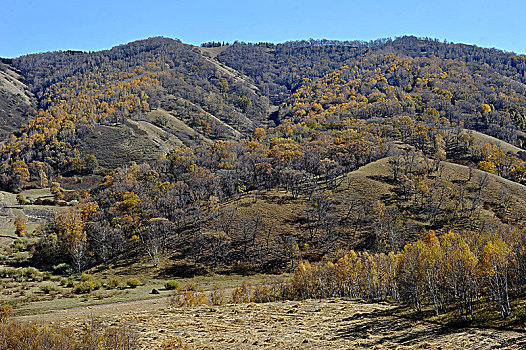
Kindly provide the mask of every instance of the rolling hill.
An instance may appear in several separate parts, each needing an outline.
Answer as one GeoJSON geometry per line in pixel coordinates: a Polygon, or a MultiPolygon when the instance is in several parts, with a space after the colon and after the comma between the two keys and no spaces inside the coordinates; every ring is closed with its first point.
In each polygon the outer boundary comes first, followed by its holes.
{"type": "MultiPolygon", "coordinates": [[[[445,118],[449,121],[509,142],[520,147],[524,141],[525,113],[524,57],[513,54],[471,46],[442,43],[433,40],[404,37],[366,43],[355,41],[338,42],[329,40],[250,44],[240,43],[218,47],[194,47],[169,38],[150,38],[98,52],[65,51],[24,56],[2,63],[4,133],[12,132],[28,123],[18,135],[24,133],[36,141],[36,134],[51,134],[44,137],[58,141],[54,151],[67,159],[74,157],[74,149],[80,149],[81,155],[94,154],[102,166],[111,168],[134,161],[141,162],[154,159],[175,145],[197,146],[213,140],[235,140],[248,135],[258,127],[271,127],[288,119],[295,123],[301,120],[298,115],[312,111],[327,116],[334,108],[339,116],[346,115],[358,118],[389,117],[408,115],[412,118],[445,118]],[[319,101],[321,111],[311,109],[319,101]],[[29,123],[31,117],[39,121],[29,123]]],[[[30,141],[17,147],[25,147],[26,161],[46,161],[39,142],[30,141]]],[[[57,173],[74,173],[67,163],[47,162],[57,173]]]]}
{"type": "MultiPolygon", "coordinates": [[[[352,236],[344,246],[386,250],[386,238],[369,237],[379,224],[373,217],[379,200],[385,209],[409,225],[388,228],[401,236],[399,244],[416,239],[423,230],[466,225],[464,204],[448,206],[471,187],[460,178],[436,180],[437,174],[463,173],[468,168],[471,182],[478,168],[518,183],[524,183],[524,167],[521,159],[526,99],[524,57],[501,51],[407,37],[369,42],[319,40],[254,44],[238,43],[216,47],[195,47],[172,39],[160,37],[137,41],[100,52],[63,51],[23,56],[2,62],[3,106],[11,106],[2,112],[6,132],[14,131],[2,149],[1,188],[13,191],[58,181],[67,187],[88,190],[106,216],[131,215],[119,206],[131,192],[142,203],[135,214],[150,220],[157,215],[174,224],[178,232],[200,232],[194,243],[181,248],[189,256],[197,245],[221,243],[220,237],[207,235],[207,230],[217,231],[218,220],[206,203],[217,200],[221,207],[241,194],[254,193],[256,208],[239,212],[238,226],[244,217],[257,227],[260,213],[274,213],[261,222],[272,231],[282,231],[276,238],[277,256],[261,264],[283,264],[289,245],[297,245],[304,256],[319,258],[334,251],[330,248],[317,247],[312,237],[322,232],[333,237],[324,241],[336,244],[341,237],[352,236]],[[419,188],[396,188],[375,164],[393,168],[401,159],[415,169],[404,170],[408,187],[419,183],[433,190],[421,194],[419,188]],[[139,178],[148,174],[149,181],[167,185],[175,197],[175,186],[182,186],[176,206],[164,204],[154,195],[151,185],[139,178]],[[280,206],[259,208],[258,195],[267,191],[274,194],[280,206]],[[359,169],[377,169],[360,181],[352,193],[351,174],[359,169]],[[422,210],[432,204],[434,190],[446,187],[448,191],[433,212],[422,210]],[[109,179],[99,186],[79,185],[92,174],[109,179]],[[330,215],[322,217],[311,206],[321,201],[330,215]],[[376,197],[363,198],[359,192],[377,186],[376,197]],[[131,163],[135,178],[121,174],[131,163]],[[172,209],[183,214],[169,214],[172,209]],[[342,183],[350,187],[341,191],[342,183]],[[310,240],[302,232],[309,232],[310,240]]],[[[477,198],[466,199],[472,215],[475,210],[486,220],[469,224],[472,229],[507,223],[496,199],[484,198],[480,189],[477,198]]],[[[214,266],[221,261],[229,266],[234,256],[214,257],[214,266]]],[[[125,236],[134,236],[110,220],[108,224],[125,236]]],[[[511,212],[524,210],[518,199],[511,212]]],[[[233,236],[225,247],[238,244],[233,236]]]]}
{"type": "Polygon", "coordinates": [[[86,260],[86,266],[100,263],[99,245],[114,247],[113,259],[154,252],[153,262],[168,250],[210,268],[280,270],[296,258],[318,260],[336,256],[338,246],[379,251],[396,250],[431,230],[462,229],[502,229],[508,224],[523,226],[521,215],[525,208],[521,198],[526,177],[523,152],[526,109],[525,57],[495,50],[407,37],[370,42],[317,40],[282,43],[237,43],[216,47],[197,47],[172,39],[159,37],[138,41],[97,52],[64,51],[23,56],[1,63],[4,131],[13,133],[1,149],[0,187],[13,192],[31,188],[49,187],[53,181],[73,191],[97,208],[86,226],[88,241],[94,251],[86,260]],[[94,235],[102,229],[112,232],[112,239],[102,243],[94,235]],[[234,266],[246,254],[254,254],[251,266],[234,266]],[[134,247],[132,237],[144,243],[134,247]],[[177,240],[160,233],[168,230],[177,240]]]}

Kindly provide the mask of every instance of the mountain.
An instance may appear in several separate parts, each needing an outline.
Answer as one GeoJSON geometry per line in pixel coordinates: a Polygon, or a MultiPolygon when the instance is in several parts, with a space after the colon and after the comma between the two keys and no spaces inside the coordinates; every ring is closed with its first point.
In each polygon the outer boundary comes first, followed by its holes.
{"type": "Polygon", "coordinates": [[[442,43],[435,40],[402,37],[394,40],[384,39],[371,42],[317,40],[290,42],[279,44],[264,43],[254,44],[236,43],[227,46],[199,48],[166,38],[150,38],[98,52],[67,51],[23,56],[2,64],[2,114],[4,134],[15,131],[19,138],[14,151],[9,147],[2,157],[5,161],[23,149],[25,163],[44,162],[56,173],[70,174],[90,172],[87,166],[72,166],[70,159],[94,155],[101,167],[110,168],[134,162],[150,161],[178,145],[192,146],[208,144],[214,140],[235,140],[248,135],[256,128],[273,126],[286,120],[295,123],[299,120],[293,113],[306,113],[323,94],[315,86],[322,84],[334,94],[319,100],[324,116],[331,107],[338,110],[337,114],[360,118],[408,116],[412,118],[442,118],[520,146],[524,143],[526,85],[524,56],[465,45],[442,43]],[[351,102],[343,114],[340,105],[351,102]]]}
{"type": "MultiPolygon", "coordinates": [[[[370,42],[317,40],[289,42],[275,45],[266,43],[258,44],[236,43],[218,55],[218,60],[252,77],[258,86],[276,105],[285,102],[305,85],[318,84],[319,79],[326,80],[337,71],[346,74],[343,80],[353,79],[354,89],[366,97],[372,94],[370,101],[361,111],[353,110],[351,114],[359,117],[407,115],[414,117],[423,114],[426,108],[433,108],[450,121],[462,122],[465,126],[517,144],[524,142],[524,130],[526,126],[524,97],[526,92],[526,57],[493,49],[487,49],[469,45],[444,43],[429,39],[419,39],[415,37],[402,37],[394,39],[382,39],[370,42]],[[404,100],[407,96],[416,94],[418,100],[408,106],[404,100]],[[480,111],[483,104],[491,105],[491,110],[485,114],[480,111]],[[386,89],[392,91],[385,96],[386,89]]],[[[341,102],[348,101],[348,92],[343,98],[341,102]]]]}
{"type": "MultiPolygon", "coordinates": [[[[3,113],[7,131],[14,130],[0,151],[0,188],[16,192],[26,189],[53,187],[54,201],[65,203],[77,200],[95,211],[83,215],[92,255],[83,262],[89,265],[102,262],[98,252],[111,246],[116,260],[135,252],[148,253],[157,265],[164,250],[171,250],[207,267],[242,268],[234,263],[251,255],[247,270],[280,270],[298,256],[316,260],[336,255],[338,247],[388,251],[419,238],[428,230],[468,229],[479,230],[525,224],[519,213],[525,208],[520,198],[526,181],[525,142],[526,91],[524,57],[496,50],[408,37],[369,42],[316,40],[281,43],[190,45],[160,37],[137,41],[100,52],[65,51],[23,56],[3,63],[4,101],[18,97],[21,106],[3,113]],[[111,232],[111,239],[101,242],[99,232],[111,232]],[[62,201],[61,186],[71,191],[62,201]],[[378,213],[389,213],[390,222],[378,213]],[[453,173],[468,173],[457,179],[453,173]]],[[[61,226],[50,220],[47,234],[61,226]]],[[[40,257],[41,265],[52,256],[40,257]]],[[[53,259],[72,259],[62,255],[53,259]]]]}

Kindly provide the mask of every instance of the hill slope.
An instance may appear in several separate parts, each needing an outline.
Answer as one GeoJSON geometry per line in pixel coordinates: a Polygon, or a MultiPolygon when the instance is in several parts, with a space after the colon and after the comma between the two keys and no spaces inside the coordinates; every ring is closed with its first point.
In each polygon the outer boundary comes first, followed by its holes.
{"type": "Polygon", "coordinates": [[[5,107],[0,116],[4,121],[4,134],[19,128],[28,121],[28,104],[39,111],[17,135],[27,134],[3,151],[2,159],[17,160],[11,155],[24,154],[24,162],[44,162],[57,174],[82,174],[91,172],[88,155],[94,154],[102,166],[112,168],[134,161],[141,162],[155,159],[180,143],[191,147],[208,143],[212,140],[234,140],[249,135],[258,127],[271,127],[276,123],[305,121],[305,115],[316,114],[325,118],[386,118],[406,115],[432,124],[442,117],[453,123],[491,135],[520,147],[524,142],[526,87],[524,83],[524,59],[520,56],[487,49],[405,37],[392,40],[379,40],[374,42],[304,41],[279,44],[236,44],[217,48],[199,48],[166,38],[150,38],[98,52],[66,51],[23,56],[2,65],[5,107]],[[13,95],[19,93],[23,108],[17,107],[13,95]]]}
{"type": "Polygon", "coordinates": [[[0,144],[9,138],[10,134],[16,131],[26,123],[32,115],[32,111],[31,106],[34,102],[34,98],[28,87],[23,82],[24,78],[18,73],[8,64],[0,62],[0,144]]]}
{"type": "MultiPolygon", "coordinates": [[[[38,156],[43,145],[36,145],[34,141],[38,134],[57,141],[57,151],[67,158],[72,158],[75,147],[101,158],[101,164],[114,167],[133,160],[141,162],[165,153],[170,147],[183,143],[189,146],[201,143],[203,139],[233,139],[244,133],[250,132],[257,126],[265,124],[268,101],[247,78],[202,55],[198,49],[175,40],[162,38],[153,38],[116,47],[110,50],[91,53],[68,51],[25,56],[12,60],[12,67],[20,71],[38,101],[34,104],[39,110],[35,120],[22,130],[34,140],[22,141],[27,161],[44,161],[45,156],[38,156]],[[116,137],[118,143],[132,145],[131,154],[122,161],[105,158],[108,152],[100,152],[106,146],[103,137],[100,145],[95,145],[98,136],[105,125],[123,122],[128,119],[137,121],[150,131],[163,128],[148,135],[160,135],[167,142],[159,142],[159,138],[137,143],[133,140],[134,134],[126,126],[111,137],[116,137]],[[179,139],[180,128],[171,128],[162,117],[151,121],[148,117],[148,112],[161,109],[173,115],[194,130],[193,137],[188,137],[188,132],[179,139]],[[27,156],[30,152],[34,155],[33,159],[27,156]],[[92,140],[84,141],[85,135],[92,140]],[[150,150],[143,153],[142,147],[150,150]],[[148,126],[140,121],[152,124],[148,126]]],[[[16,118],[8,110],[4,118],[16,118]]],[[[49,164],[56,170],[65,171],[56,164],[49,164]]],[[[109,135],[116,129],[105,128],[109,135]]]]}

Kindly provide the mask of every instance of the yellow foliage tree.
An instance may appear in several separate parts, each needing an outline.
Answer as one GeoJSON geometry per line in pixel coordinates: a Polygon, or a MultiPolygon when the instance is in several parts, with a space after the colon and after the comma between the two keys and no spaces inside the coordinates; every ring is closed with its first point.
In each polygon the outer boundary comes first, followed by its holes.
{"type": "Polygon", "coordinates": [[[14,221],[15,227],[15,231],[16,235],[20,237],[25,236],[26,232],[27,224],[26,226],[26,221],[25,217],[21,216],[17,216],[14,221]]]}

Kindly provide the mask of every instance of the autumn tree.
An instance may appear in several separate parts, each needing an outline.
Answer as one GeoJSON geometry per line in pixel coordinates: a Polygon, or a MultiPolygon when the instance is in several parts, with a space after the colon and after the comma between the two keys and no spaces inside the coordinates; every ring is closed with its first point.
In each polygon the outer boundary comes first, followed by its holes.
{"type": "Polygon", "coordinates": [[[512,252],[509,246],[502,240],[491,241],[491,240],[487,242],[483,248],[482,263],[482,273],[486,278],[485,280],[487,285],[491,292],[492,296],[499,308],[502,318],[508,317],[511,313],[511,307],[509,297],[510,272],[512,252]]]}
{"type": "Polygon", "coordinates": [[[30,174],[26,162],[22,160],[16,161],[11,164],[12,179],[13,185],[13,189],[20,191],[26,182],[27,183],[30,179],[30,174]]]}
{"type": "Polygon", "coordinates": [[[154,266],[158,266],[160,259],[166,248],[166,244],[169,236],[172,231],[172,226],[169,220],[165,218],[160,218],[156,217],[148,220],[147,224],[137,231],[142,243],[154,265],[154,266]]]}
{"type": "Polygon", "coordinates": [[[95,212],[98,206],[95,203],[90,202],[74,207],[69,208],[64,212],[56,215],[55,220],[55,230],[60,243],[64,250],[68,252],[74,264],[76,271],[80,275],[84,266],[87,253],[87,242],[86,231],[84,230],[85,224],[91,214],[95,212]]]}
{"type": "Polygon", "coordinates": [[[58,200],[62,199],[64,195],[63,194],[63,190],[58,182],[53,182],[50,190],[52,195],[53,195],[55,202],[55,203],[59,201],[58,200]]]}
{"type": "Polygon", "coordinates": [[[20,215],[16,217],[14,221],[15,227],[15,234],[20,237],[25,236],[26,232],[27,225],[26,224],[26,218],[23,216],[20,215]]]}

